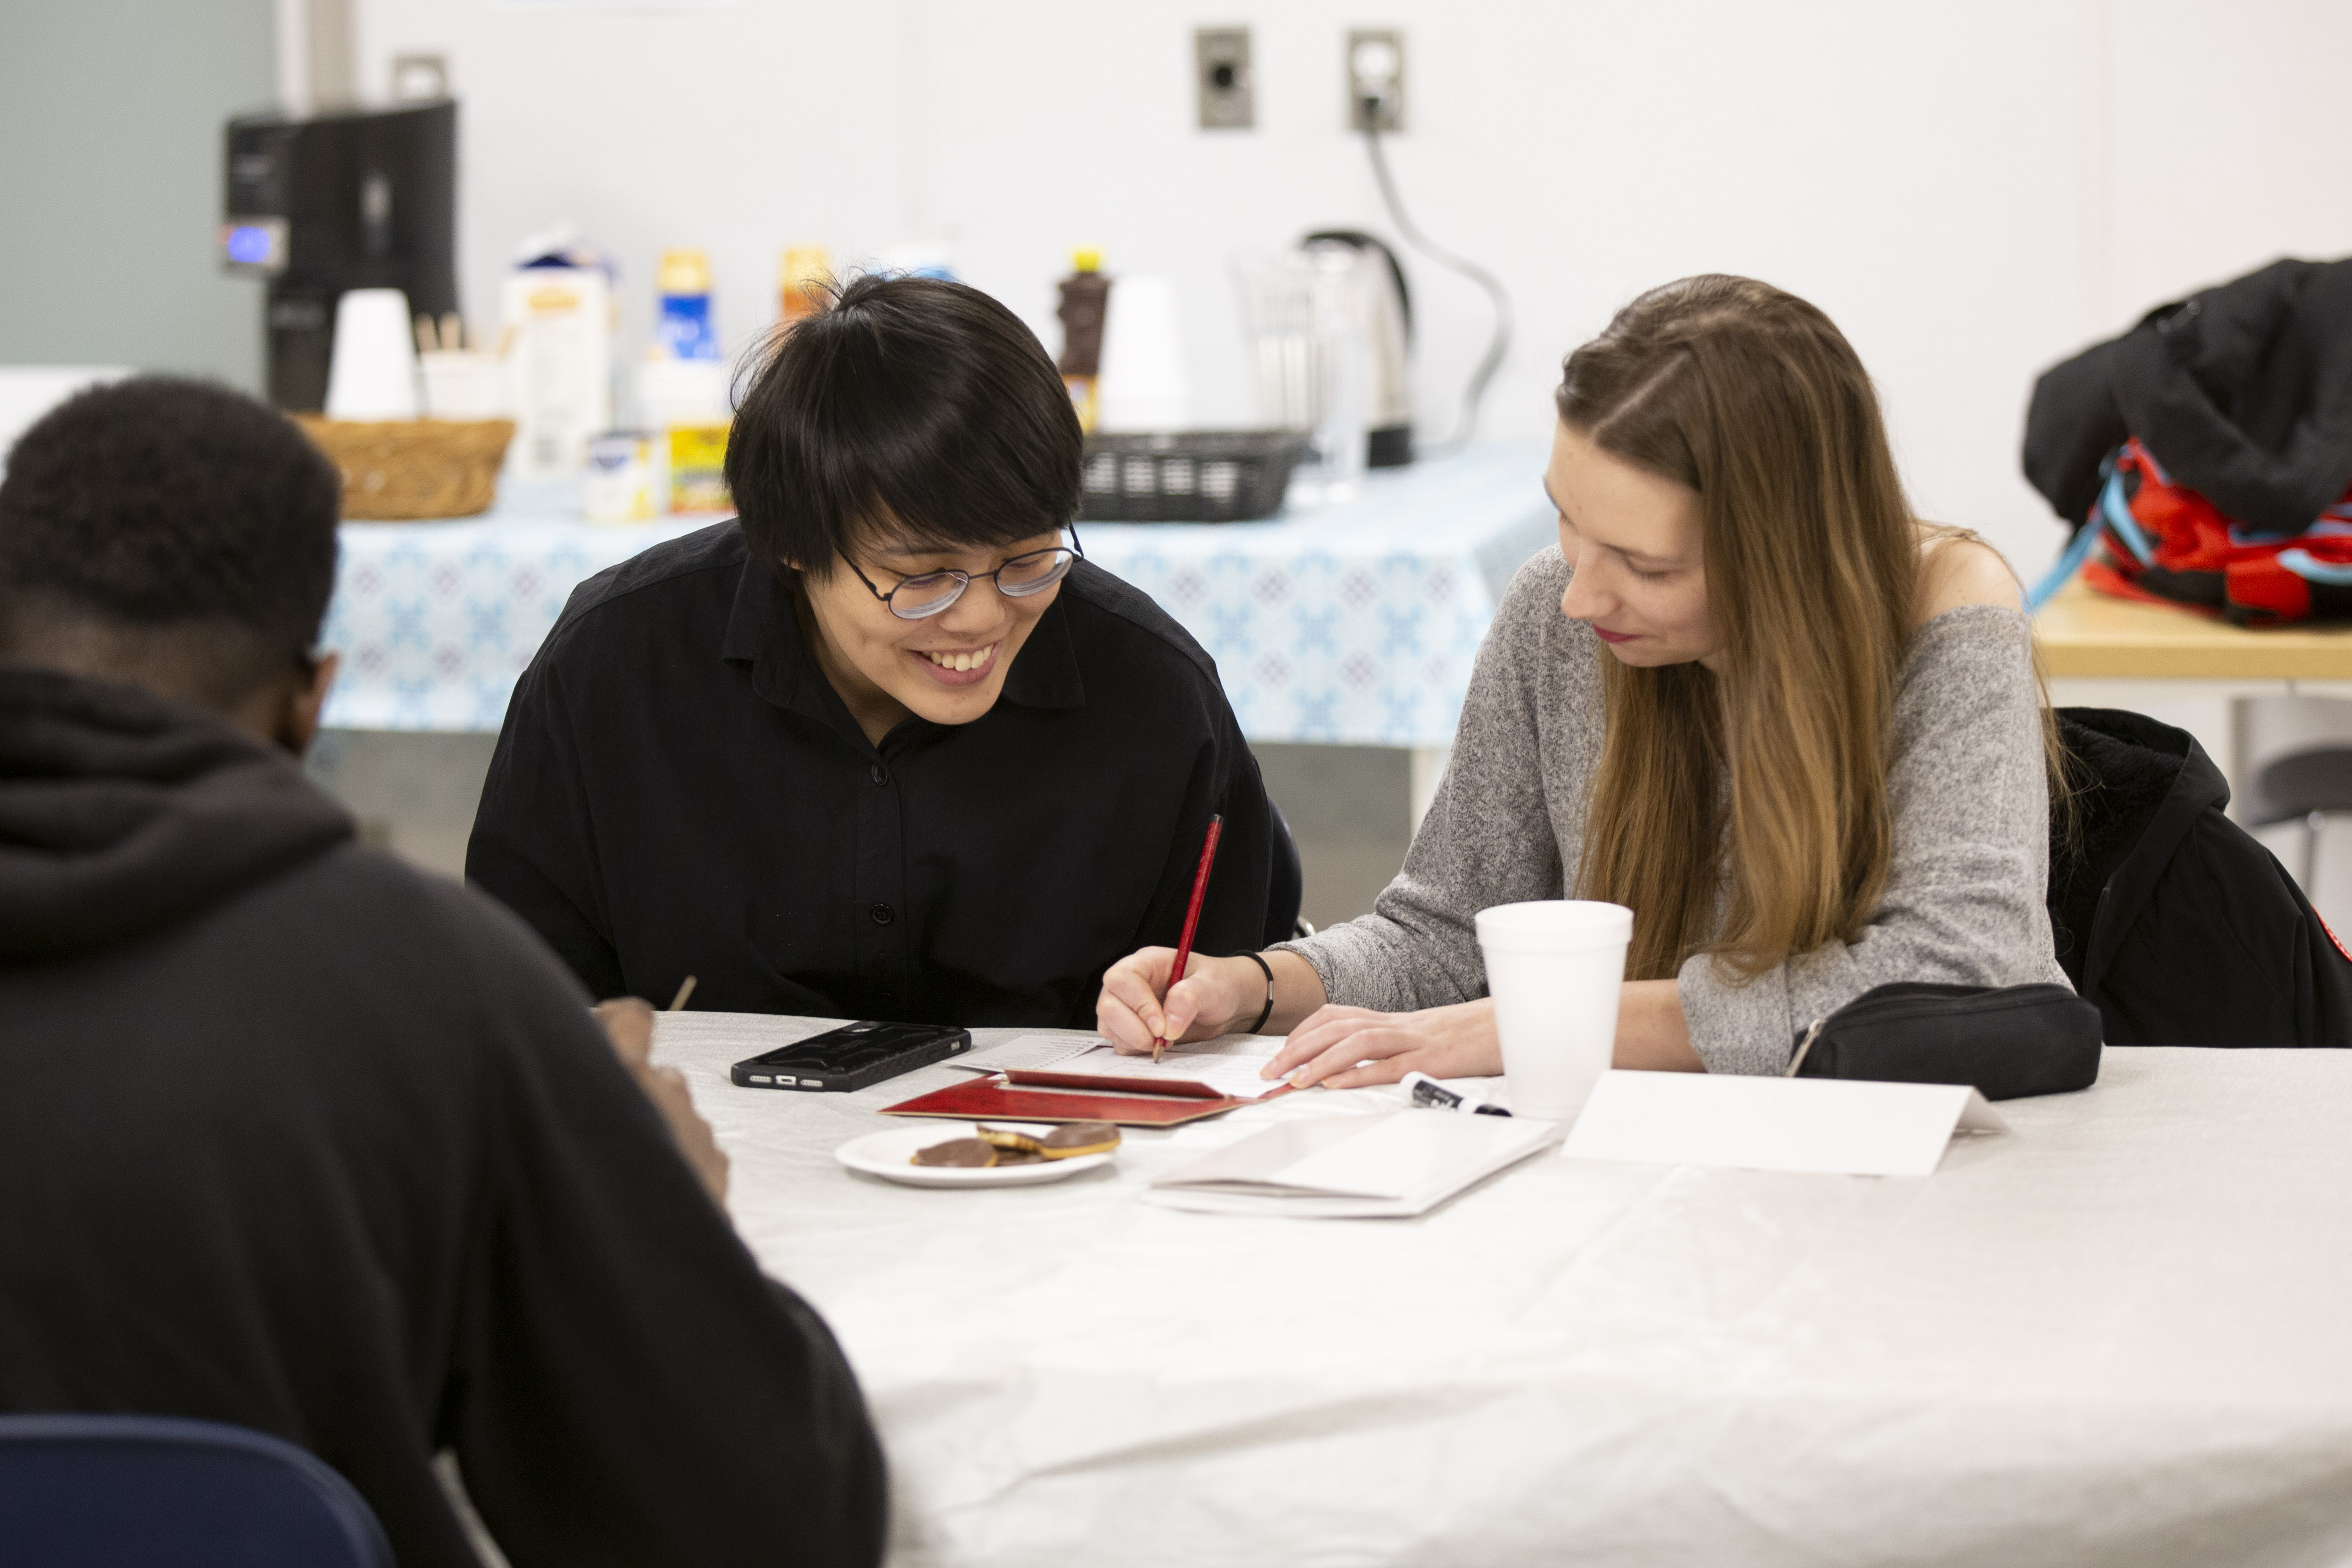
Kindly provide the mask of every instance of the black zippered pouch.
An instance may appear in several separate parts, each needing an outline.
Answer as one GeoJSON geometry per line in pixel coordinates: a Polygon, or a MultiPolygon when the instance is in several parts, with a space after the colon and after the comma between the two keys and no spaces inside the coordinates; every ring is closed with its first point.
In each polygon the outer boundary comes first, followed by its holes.
{"type": "Polygon", "coordinates": [[[1876,987],[1796,1035],[1789,1076],[1971,1085],[1990,1101],[2077,1091],[2095,1082],[2103,1044],[2100,1011],[2064,985],[2046,984],[1993,988],[1929,983],[1896,983],[1876,987]]]}

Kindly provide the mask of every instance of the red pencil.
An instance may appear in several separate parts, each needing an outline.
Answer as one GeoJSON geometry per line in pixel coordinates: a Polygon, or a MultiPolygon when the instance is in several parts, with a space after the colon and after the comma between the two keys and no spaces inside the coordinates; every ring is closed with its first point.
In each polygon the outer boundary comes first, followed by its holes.
{"type": "MultiPolygon", "coordinates": [[[[1189,904],[1169,982],[1171,990],[1184,976],[1222,831],[1222,814],[1213,814],[1210,820],[1189,904]]],[[[1153,1061],[1159,1062],[1168,1041],[1162,1040],[1154,1041],[1153,1061]]]]}

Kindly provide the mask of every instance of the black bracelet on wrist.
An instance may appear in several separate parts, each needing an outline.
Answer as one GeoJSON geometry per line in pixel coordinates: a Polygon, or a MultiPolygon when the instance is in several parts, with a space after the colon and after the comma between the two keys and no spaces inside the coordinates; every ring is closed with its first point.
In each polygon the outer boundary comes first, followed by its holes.
{"type": "Polygon", "coordinates": [[[1245,1032],[1255,1035],[1270,1017],[1275,1006],[1275,982],[1270,967],[1260,955],[1253,952],[1241,955],[1257,965],[1265,975],[1266,982],[1266,999],[1260,1014],[1245,1032]]]}

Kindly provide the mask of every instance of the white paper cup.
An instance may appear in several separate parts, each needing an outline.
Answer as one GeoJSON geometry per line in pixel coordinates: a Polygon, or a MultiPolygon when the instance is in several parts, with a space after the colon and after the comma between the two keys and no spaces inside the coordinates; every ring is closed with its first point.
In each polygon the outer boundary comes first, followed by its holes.
{"type": "Polygon", "coordinates": [[[1097,381],[1101,429],[1106,432],[1161,432],[1183,428],[1190,422],[1191,391],[1173,281],[1164,276],[1124,275],[1115,279],[1107,300],[1097,381]]]}
{"type": "Polygon", "coordinates": [[[1553,900],[1504,904],[1482,911],[1475,916],[1513,1112],[1519,1116],[1570,1122],[1580,1113],[1599,1077],[1611,1064],[1633,915],[1624,905],[1591,901],[1553,900]]]}
{"type": "Polygon", "coordinates": [[[414,328],[404,291],[386,287],[347,290],[338,301],[324,412],[331,419],[360,421],[415,420],[419,415],[418,365],[414,328]]]}

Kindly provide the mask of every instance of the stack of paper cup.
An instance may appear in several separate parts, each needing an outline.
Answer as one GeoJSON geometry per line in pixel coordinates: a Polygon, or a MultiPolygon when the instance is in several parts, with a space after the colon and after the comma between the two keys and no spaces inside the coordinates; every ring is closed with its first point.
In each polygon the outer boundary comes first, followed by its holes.
{"type": "Polygon", "coordinates": [[[324,413],[333,420],[394,421],[416,419],[419,410],[417,354],[406,297],[400,289],[371,288],[346,291],[338,302],[324,413]]]}
{"type": "Polygon", "coordinates": [[[1190,422],[1190,391],[1174,288],[1166,277],[1122,276],[1114,279],[1108,297],[1097,391],[1100,429],[1108,432],[1160,432],[1184,428],[1190,422]]]}
{"type": "Polygon", "coordinates": [[[1479,912],[1475,922],[1484,956],[1512,1109],[1517,1115],[1565,1122],[1578,1115],[1601,1073],[1611,1066],[1633,915],[1625,906],[1601,902],[1555,900],[1503,904],[1479,912]]]}

